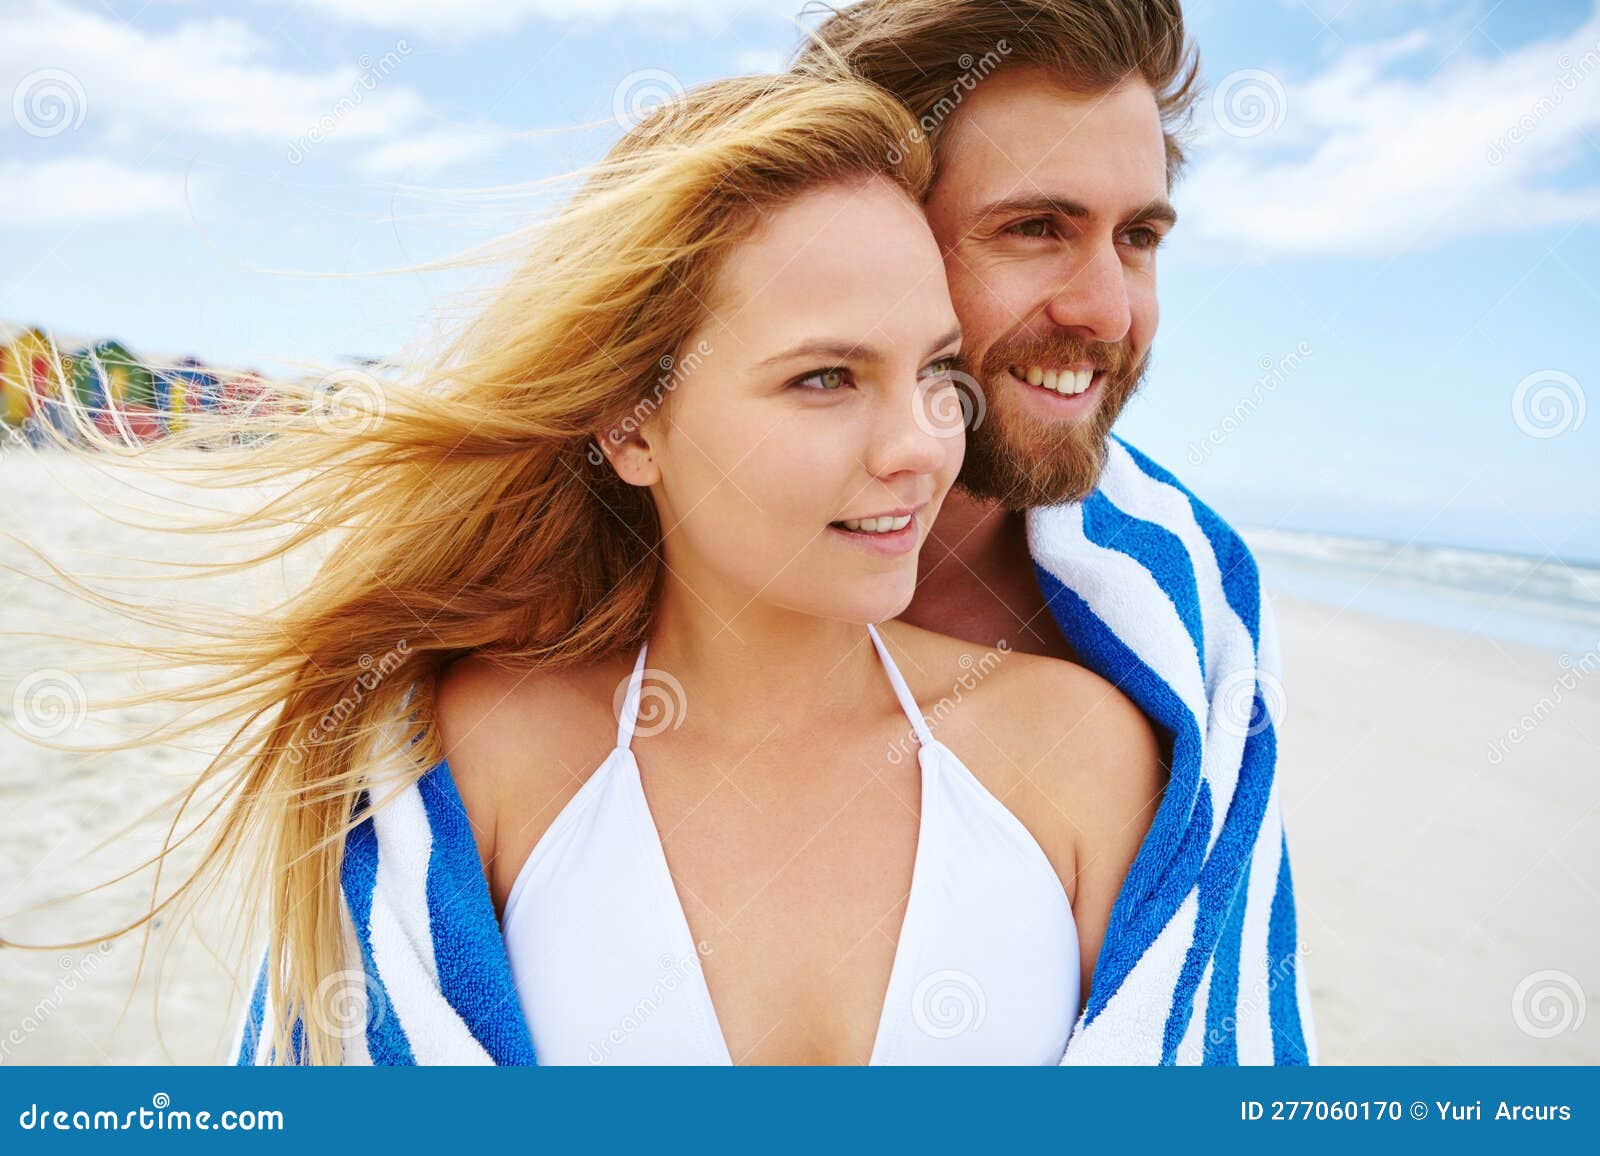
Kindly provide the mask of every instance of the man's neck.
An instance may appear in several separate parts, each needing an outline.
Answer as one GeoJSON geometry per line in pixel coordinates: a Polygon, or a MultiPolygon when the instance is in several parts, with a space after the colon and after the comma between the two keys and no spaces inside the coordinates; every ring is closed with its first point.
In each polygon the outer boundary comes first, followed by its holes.
{"type": "Polygon", "coordinates": [[[1003,638],[1011,649],[1072,660],[1074,655],[1043,602],[1026,539],[1025,513],[976,499],[960,489],[950,490],[919,557],[917,590],[911,603],[899,618],[914,625],[993,648],[1003,638]]]}

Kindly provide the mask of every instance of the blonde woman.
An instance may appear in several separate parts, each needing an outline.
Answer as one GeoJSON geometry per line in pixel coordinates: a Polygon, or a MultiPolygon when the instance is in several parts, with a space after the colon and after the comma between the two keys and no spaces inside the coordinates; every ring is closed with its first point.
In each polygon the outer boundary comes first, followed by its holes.
{"type": "Polygon", "coordinates": [[[1108,915],[1161,796],[1164,772],[1151,725],[1115,688],[1078,666],[1001,649],[988,650],[894,621],[913,596],[919,549],[963,461],[960,337],[939,251],[919,209],[932,162],[909,115],[885,93],[852,79],[793,75],[737,78],[700,87],[628,131],[571,202],[528,241],[519,267],[437,365],[385,393],[379,421],[262,414],[275,439],[238,453],[267,472],[307,469],[270,516],[304,522],[295,543],[337,533],[338,547],[294,601],[206,651],[236,675],[214,684],[250,722],[207,773],[240,770],[207,867],[255,868],[264,879],[276,1055],[296,1031],[311,1063],[339,1062],[342,1041],[306,1009],[325,978],[348,966],[339,888],[341,853],[369,773],[402,753],[405,774],[448,773],[468,812],[534,1051],[540,1063],[1057,1063],[1086,1001],[1108,915]],[[684,979],[625,1034],[615,1031],[671,963],[684,979]],[[979,1008],[952,1032],[942,1004],[953,997],[979,1008]]]}

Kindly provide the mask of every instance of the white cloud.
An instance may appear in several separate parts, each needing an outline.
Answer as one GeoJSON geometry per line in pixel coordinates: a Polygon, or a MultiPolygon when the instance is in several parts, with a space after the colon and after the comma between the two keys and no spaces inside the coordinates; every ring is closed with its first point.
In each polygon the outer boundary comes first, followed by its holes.
{"type": "Polygon", "coordinates": [[[1262,72],[1237,72],[1214,82],[1212,96],[1198,109],[1194,170],[1178,191],[1187,226],[1203,237],[1237,246],[1288,252],[1383,253],[1430,246],[1461,236],[1600,220],[1600,186],[1573,187],[1567,171],[1578,158],[1600,159],[1600,15],[1598,10],[1583,26],[1558,41],[1537,42],[1487,60],[1460,47],[1434,76],[1402,69],[1428,42],[1424,33],[1349,49],[1310,80],[1294,82],[1262,72]]]}
{"type": "MultiPolygon", "coordinates": [[[[136,168],[101,158],[72,157],[38,163],[0,162],[0,221],[8,227],[115,221],[161,217],[183,218],[187,211],[184,173],[143,168],[136,168]]],[[[189,198],[197,194],[196,178],[190,178],[189,198]]]]}
{"type": "Polygon", "coordinates": [[[356,160],[356,168],[371,176],[421,178],[448,167],[494,154],[511,142],[519,134],[496,128],[478,128],[446,127],[421,132],[384,143],[365,152],[356,160]]]}
{"type": "Polygon", "coordinates": [[[601,20],[640,15],[678,16],[702,24],[715,22],[741,9],[761,8],[759,0],[455,0],[447,5],[434,0],[298,0],[302,4],[349,23],[424,32],[436,37],[460,39],[515,28],[531,16],[566,21],[581,19],[601,20]]]}

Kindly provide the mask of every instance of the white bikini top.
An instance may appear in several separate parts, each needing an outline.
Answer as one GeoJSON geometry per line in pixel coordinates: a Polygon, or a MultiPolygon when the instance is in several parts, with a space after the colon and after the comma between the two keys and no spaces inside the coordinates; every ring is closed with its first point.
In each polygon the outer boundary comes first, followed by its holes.
{"type": "MultiPolygon", "coordinates": [[[[730,1056],[630,747],[647,653],[641,646],[621,714],[616,747],[559,813],[522,866],[505,906],[502,929],[513,977],[538,1062],[545,1064],[732,1064],[730,1056]]],[[[1071,904],[1050,862],[1028,830],[931,732],[875,628],[868,630],[920,744],[921,802],[912,884],[870,1059],[871,1064],[1054,1064],[1060,1060],[1079,1011],[1079,944],[1071,904]]]]}

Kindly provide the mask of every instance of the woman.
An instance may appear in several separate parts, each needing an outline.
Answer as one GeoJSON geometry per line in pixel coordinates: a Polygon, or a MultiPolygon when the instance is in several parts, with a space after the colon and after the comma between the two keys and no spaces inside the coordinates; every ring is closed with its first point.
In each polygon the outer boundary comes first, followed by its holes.
{"type": "MultiPolygon", "coordinates": [[[[520,268],[420,384],[387,386],[374,413],[266,411],[256,420],[281,436],[241,454],[267,471],[310,470],[271,511],[303,526],[294,541],[347,533],[295,601],[207,652],[237,673],[227,690],[272,722],[219,757],[243,766],[208,866],[261,839],[279,1055],[322,978],[345,966],[337,866],[363,776],[395,751],[373,743],[396,718],[410,720],[403,756],[413,777],[444,760],[469,812],[537,1056],[551,1063],[1055,1063],[1085,1002],[1109,912],[1159,801],[1163,773],[1151,727],[1113,687],[1075,665],[989,650],[892,621],[912,598],[918,551],[963,458],[960,338],[937,247],[919,211],[932,163],[913,122],[890,96],[852,79],[788,75],[737,78],[698,88],[629,131],[570,203],[530,241],[520,268]],[[666,970],[682,978],[662,1000],[651,996],[666,970]]],[[[337,1061],[340,1042],[311,1019],[301,1025],[311,1062],[337,1061]]]]}

